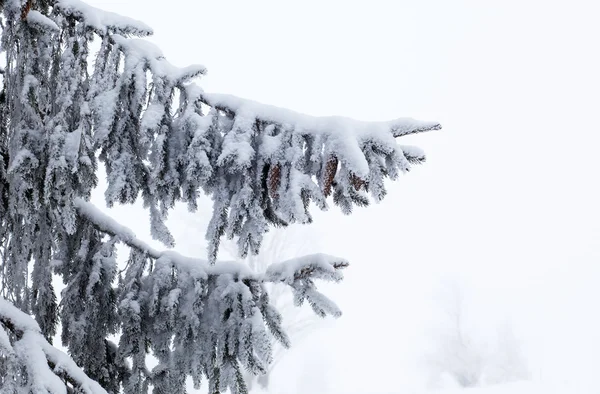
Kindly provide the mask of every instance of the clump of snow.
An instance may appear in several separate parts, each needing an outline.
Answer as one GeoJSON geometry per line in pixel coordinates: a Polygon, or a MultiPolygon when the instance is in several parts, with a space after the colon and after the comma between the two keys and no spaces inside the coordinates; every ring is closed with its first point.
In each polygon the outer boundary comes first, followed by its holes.
{"type": "Polygon", "coordinates": [[[83,20],[85,24],[93,28],[103,34],[109,32],[124,34],[130,34],[140,36],[147,36],[153,34],[153,30],[146,24],[137,20],[91,6],[79,0],[57,0],[55,6],[59,8],[68,15],[72,15],[83,20]]]}
{"type": "Polygon", "coordinates": [[[441,128],[440,124],[436,122],[421,121],[410,118],[399,118],[394,120],[377,122],[362,121],[340,116],[330,116],[320,117],[303,114],[284,108],[265,104],[231,95],[204,92],[202,96],[210,105],[220,109],[232,111],[239,115],[243,115],[310,132],[319,133],[328,133],[337,132],[344,133],[346,137],[354,136],[359,137],[366,137],[378,133],[385,133],[392,132],[393,136],[398,136],[431,130],[437,130],[441,128]]]}
{"type": "Polygon", "coordinates": [[[58,26],[54,21],[40,13],[39,11],[34,10],[30,10],[27,15],[27,22],[50,30],[58,31],[60,30],[58,26]]]}
{"type": "Polygon", "coordinates": [[[38,324],[32,319],[10,303],[4,299],[5,298],[0,297],[0,315],[5,319],[9,320],[17,330],[21,331],[25,331],[40,332],[38,324]]]}
{"type": "Polygon", "coordinates": [[[347,267],[348,263],[346,260],[325,254],[319,253],[295,258],[281,262],[271,264],[267,269],[266,274],[270,281],[277,282],[282,282],[290,284],[299,278],[309,273],[317,273],[321,277],[336,281],[342,280],[342,275],[339,269],[347,267]]]}
{"type": "Polygon", "coordinates": [[[358,135],[370,134],[374,131],[380,130],[387,131],[392,130],[399,136],[429,130],[436,130],[441,128],[440,123],[416,120],[411,118],[400,118],[388,121],[375,122],[358,120],[339,116],[313,116],[300,113],[284,108],[261,103],[231,95],[204,92],[202,96],[212,106],[225,110],[229,110],[239,114],[245,114],[260,119],[305,130],[312,130],[316,132],[329,132],[341,129],[352,129],[358,135]]]}
{"type": "Polygon", "coordinates": [[[177,67],[167,61],[162,52],[155,44],[143,39],[135,39],[127,38],[117,34],[113,34],[112,38],[128,56],[132,60],[144,60],[148,61],[153,74],[158,77],[163,78],[175,84],[192,79],[200,75],[206,74],[207,70],[205,66],[201,65],[192,65],[184,67],[177,67]]]}

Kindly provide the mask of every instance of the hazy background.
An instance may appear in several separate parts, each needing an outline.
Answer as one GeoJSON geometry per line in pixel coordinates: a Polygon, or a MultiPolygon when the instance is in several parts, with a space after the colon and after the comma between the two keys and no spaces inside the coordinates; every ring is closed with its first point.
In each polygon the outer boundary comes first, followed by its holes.
{"type": "MultiPolygon", "coordinates": [[[[600,106],[599,16],[595,1],[320,1],[146,0],[110,1],[94,0],[91,4],[139,19],[156,29],[153,39],[172,63],[182,66],[192,63],[206,64],[210,73],[199,83],[206,91],[228,93],[314,115],[339,115],[368,120],[385,120],[403,116],[440,121],[445,129],[403,141],[421,146],[428,154],[428,162],[391,185],[385,202],[345,217],[336,209],[317,215],[310,229],[322,252],[343,256],[351,261],[344,283],[327,287],[327,294],[338,302],[345,314],[293,349],[274,375],[272,393],[393,393],[425,386],[423,357],[439,316],[439,290],[446,283],[461,283],[476,330],[484,338],[498,322],[510,321],[526,352],[533,380],[598,388],[594,380],[600,370],[600,215],[598,186],[600,127],[596,119],[600,106]]],[[[210,216],[207,198],[204,211],[191,218],[183,208],[174,212],[170,224],[182,253],[202,256],[204,229],[193,224],[210,216]]],[[[145,216],[140,209],[113,209],[113,214],[149,238],[145,216]]]]}

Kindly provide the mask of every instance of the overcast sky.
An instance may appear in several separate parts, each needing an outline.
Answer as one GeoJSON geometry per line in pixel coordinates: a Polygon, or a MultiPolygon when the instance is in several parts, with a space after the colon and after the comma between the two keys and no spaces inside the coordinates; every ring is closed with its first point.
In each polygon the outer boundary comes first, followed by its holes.
{"type": "MultiPolygon", "coordinates": [[[[336,209],[317,215],[310,232],[318,235],[320,250],[351,259],[345,282],[326,289],[344,310],[345,315],[293,350],[274,378],[279,393],[374,393],[395,392],[393,387],[416,387],[423,383],[420,374],[427,329],[434,325],[436,304],[431,295],[450,278],[464,284],[477,320],[484,325],[509,318],[526,346],[534,379],[592,381],[600,369],[600,290],[597,285],[600,274],[599,126],[596,119],[600,106],[599,15],[594,1],[400,1],[273,1],[139,0],[117,1],[93,0],[97,6],[142,20],[155,29],[155,41],[174,65],[204,64],[210,72],[200,83],[205,90],[236,95],[314,115],[339,115],[368,120],[385,120],[405,116],[442,122],[443,131],[411,137],[409,143],[421,146],[429,154],[427,163],[389,186],[390,193],[384,202],[344,218],[336,209]]],[[[184,253],[200,255],[204,230],[192,228],[182,211],[177,211],[170,223],[184,253]]]]}

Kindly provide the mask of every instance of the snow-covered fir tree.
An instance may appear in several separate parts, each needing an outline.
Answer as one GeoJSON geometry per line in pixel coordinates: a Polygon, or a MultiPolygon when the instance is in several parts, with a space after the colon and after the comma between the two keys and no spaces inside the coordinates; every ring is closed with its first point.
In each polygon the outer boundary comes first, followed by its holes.
{"type": "Polygon", "coordinates": [[[226,95],[206,93],[193,81],[206,72],[204,66],[177,67],[169,63],[158,48],[143,38],[153,33],[146,24],[92,7],[78,0],[6,0],[1,2],[2,87],[0,110],[0,392],[81,393],[179,393],[185,391],[185,380],[190,376],[197,387],[205,380],[210,393],[247,391],[243,373],[264,374],[272,359],[273,341],[289,346],[279,312],[271,303],[266,283],[283,283],[292,290],[297,305],[307,302],[318,316],[341,314],[336,305],[317,290],[315,280],[339,281],[347,261],[320,253],[273,264],[264,272],[255,272],[244,264],[215,261],[222,236],[237,240],[240,255],[258,254],[264,234],[273,226],[311,222],[311,203],[327,210],[329,198],[348,215],[355,205],[364,206],[385,196],[384,178],[394,179],[425,159],[422,150],[397,144],[396,137],[440,128],[439,124],[403,118],[388,122],[370,123],[335,117],[316,118],[226,95]],[[181,201],[195,211],[201,192],[213,198],[213,215],[207,231],[208,255],[206,260],[185,257],[171,250],[175,242],[164,222],[172,206],[181,201]],[[165,244],[166,251],[156,250],[88,202],[98,182],[100,163],[107,171],[106,205],[141,203],[147,208],[152,236],[165,244]],[[123,273],[117,270],[116,244],[128,245],[130,253],[123,273]],[[68,348],[69,358],[50,345],[60,324],[62,344],[68,348]],[[59,275],[65,285],[60,296],[52,286],[53,275],[59,275]],[[149,353],[158,359],[157,365],[150,369],[145,359],[149,353]],[[91,50],[93,40],[100,49],[91,50]]]}

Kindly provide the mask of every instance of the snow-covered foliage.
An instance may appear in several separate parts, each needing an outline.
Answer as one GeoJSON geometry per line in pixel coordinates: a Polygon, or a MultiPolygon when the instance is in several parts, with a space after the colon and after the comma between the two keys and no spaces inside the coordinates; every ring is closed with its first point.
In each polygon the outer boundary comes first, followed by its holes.
{"type": "MultiPolygon", "coordinates": [[[[239,259],[236,243],[231,240],[224,240],[221,245],[221,250],[249,267],[256,272],[265,272],[272,265],[301,256],[306,253],[319,248],[319,242],[313,231],[301,225],[294,225],[283,228],[275,228],[265,235],[259,255],[250,254],[243,259],[239,259]]],[[[296,346],[311,333],[315,332],[324,321],[316,314],[311,312],[309,308],[297,307],[293,295],[288,286],[281,282],[265,283],[272,304],[282,314],[282,327],[289,337],[292,345],[296,346]]],[[[270,384],[273,371],[285,357],[287,348],[279,343],[274,343],[273,352],[273,361],[267,368],[266,373],[254,377],[250,372],[246,374],[246,381],[250,390],[260,388],[268,392],[273,389],[270,384]]],[[[310,360],[311,365],[317,360],[310,360]]]]}
{"type": "Polygon", "coordinates": [[[26,386],[31,393],[67,393],[65,382],[79,388],[82,393],[93,394],[103,394],[107,393],[99,384],[85,375],[74,361],[65,354],[54,347],[44,338],[38,325],[32,318],[8,302],[0,296],[0,387],[3,393],[26,392],[20,390],[26,386]]]}
{"type": "MultiPolygon", "coordinates": [[[[189,375],[197,386],[205,376],[212,394],[229,389],[233,393],[246,392],[242,369],[261,375],[271,360],[274,339],[286,346],[290,343],[282,327],[280,314],[271,303],[264,283],[279,282],[290,287],[298,304],[306,301],[318,315],[340,315],[339,308],[316,289],[315,279],[339,281],[348,262],[327,255],[311,255],[270,266],[266,272],[256,273],[239,263],[215,262],[221,237],[236,238],[241,256],[258,253],[268,227],[311,222],[310,202],[326,210],[328,195],[346,213],[369,203],[368,193],[378,202],[385,196],[384,178],[393,179],[426,158],[419,148],[397,145],[395,137],[441,128],[438,124],[405,119],[371,124],[338,117],[316,118],[230,96],[206,93],[192,81],[206,72],[204,66],[176,67],[166,60],[159,49],[142,38],[153,32],[146,24],[92,7],[78,0],[8,0],[0,3],[2,14],[3,87],[0,96],[0,209],[1,295],[21,311],[34,316],[40,329],[3,336],[2,367],[28,369],[27,359],[11,358],[9,349],[21,346],[43,355],[32,347],[18,344],[40,344],[50,364],[49,348],[39,335],[51,341],[61,323],[61,338],[75,363],[108,392],[144,393],[152,386],[155,393],[181,393],[189,375]],[[98,159],[105,165],[108,184],[105,195],[107,205],[135,203],[140,198],[149,212],[151,235],[171,248],[175,242],[164,221],[175,202],[185,202],[193,210],[202,191],[214,200],[213,215],[206,235],[209,247],[207,260],[191,259],[170,251],[156,251],[88,202],[98,178],[98,159]],[[116,245],[121,243],[128,245],[131,254],[124,272],[117,271],[116,245]],[[52,274],[60,275],[65,285],[59,302],[52,284],[52,274]],[[159,363],[150,371],[144,358],[151,351],[159,363]],[[90,54],[91,40],[99,40],[99,52],[90,54]],[[108,340],[116,334],[119,344],[108,340]]],[[[43,368],[3,382],[2,392],[12,392],[7,384],[20,385],[27,392],[58,392],[55,386],[38,390],[36,373],[47,373],[43,368]]],[[[86,390],[81,379],[64,380],[64,388],[86,390]]],[[[10,318],[0,314],[5,332],[10,318]]]]}

